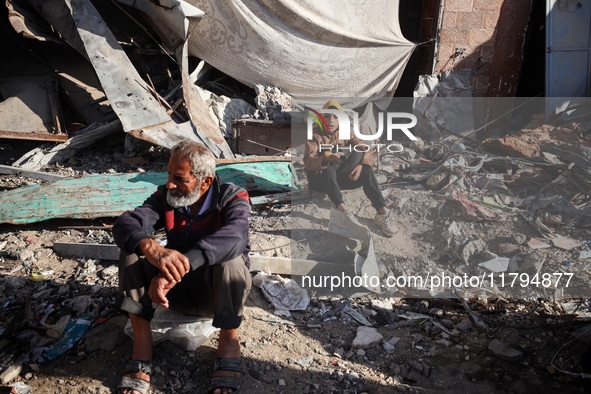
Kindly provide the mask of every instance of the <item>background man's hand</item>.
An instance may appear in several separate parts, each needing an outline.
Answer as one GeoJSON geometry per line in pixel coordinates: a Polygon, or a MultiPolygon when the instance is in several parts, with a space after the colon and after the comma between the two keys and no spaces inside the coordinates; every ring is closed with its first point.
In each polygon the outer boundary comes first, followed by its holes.
{"type": "Polygon", "coordinates": [[[350,172],[349,177],[350,180],[356,181],[359,177],[362,171],[362,165],[358,165],[350,172]]]}
{"type": "Polygon", "coordinates": [[[341,153],[338,153],[334,154],[327,151],[322,155],[322,163],[323,165],[327,165],[331,162],[337,160],[341,157],[341,153]]]}
{"type": "Polygon", "coordinates": [[[341,155],[339,154],[330,154],[326,156],[326,160],[329,162],[331,162],[339,159],[341,155]]]}
{"type": "Polygon", "coordinates": [[[167,280],[162,274],[157,274],[152,280],[148,292],[149,297],[153,302],[166,308],[170,307],[166,295],[170,289],[171,289],[175,286],[176,282],[172,282],[167,280]]]}
{"type": "Polygon", "coordinates": [[[141,241],[138,247],[138,251],[143,254],[150,263],[160,270],[163,276],[167,281],[176,283],[180,281],[183,276],[190,270],[190,264],[188,258],[181,253],[175,250],[164,248],[154,240],[150,238],[141,241]]]}

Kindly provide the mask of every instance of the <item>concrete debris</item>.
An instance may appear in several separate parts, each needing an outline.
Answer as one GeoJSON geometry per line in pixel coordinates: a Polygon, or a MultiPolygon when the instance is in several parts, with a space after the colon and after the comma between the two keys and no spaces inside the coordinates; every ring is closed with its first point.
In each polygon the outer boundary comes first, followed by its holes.
{"type": "Polygon", "coordinates": [[[351,345],[352,349],[367,349],[378,345],[382,342],[383,336],[375,328],[371,327],[360,326],[357,330],[356,336],[353,341],[351,345]]]}
{"type": "Polygon", "coordinates": [[[290,113],[293,109],[291,105],[295,104],[291,96],[283,92],[279,88],[271,86],[265,86],[257,83],[254,88],[257,95],[255,101],[258,111],[254,116],[257,119],[263,118],[272,120],[281,123],[288,123],[291,119],[290,113]]]}
{"type": "Polygon", "coordinates": [[[503,360],[511,362],[516,362],[521,360],[526,356],[523,352],[505,344],[498,339],[494,339],[488,346],[489,351],[493,353],[497,357],[503,360]]]}
{"type": "Polygon", "coordinates": [[[575,146],[579,145],[590,149],[591,145],[585,138],[581,138],[580,130],[577,125],[573,123],[557,127],[546,125],[536,129],[523,129],[514,135],[505,137],[498,139],[488,139],[483,141],[481,145],[483,149],[500,155],[513,157],[536,158],[545,158],[541,151],[550,149],[555,144],[567,144],[575,146]]]}
{"type": "Polygon", "coordinates": [[[536,239],[533,238],[529,240],[527,244],[530,248],[535,250],[538,249],[542,249],[549,248],[552,246],[548,244],[540,241],[536,239]]]}
{"type": "Polygon", "coordinates": [[[510,259],[509,258],[501,257],[497,257],[497,258],[480,263],[479,266],[483,267],[489,270],[489,271],[498,273],[507,271],[509,264],[510,259]]]}
{"type": "Polygon", "coordinates": [[[217,119],[220,130],[224,133],[224,137],[229,140],[233,135],[232,128],[232,121],[235,119],[251,118],[254,116],[255,110],[249,103],[241,99],[231,98],[224,96],[219,96],[202,88],[198,87],[199,94],[203,98],[210,113],[217,119]]]}
{"type": "Polygon", "coordinates": [[[556,236],[558,237],[551,238],[551,241],[554,246],[561,249],[569,251],[576,248],[580,248],[582,245],[582,243],[576,240],[569,238],[561,236],[556,236]]]}

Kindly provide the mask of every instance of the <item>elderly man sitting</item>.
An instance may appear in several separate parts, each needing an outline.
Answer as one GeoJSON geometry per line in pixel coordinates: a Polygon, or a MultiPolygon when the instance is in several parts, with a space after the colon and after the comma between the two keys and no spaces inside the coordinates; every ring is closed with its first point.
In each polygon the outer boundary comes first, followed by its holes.
{"type": "Polygon", "coordinates": [[[241,368],[238,328],[241,323],[244,303],[251,286],[248,253],[250,249],[248,239],[249,199],[246,190],[229,183],[221,183],[215,172],[215,160],[211,152],[201,144],[184,140],[173,148],[168,166],[168,181],[140,206],[120,216],[113,227],[114,240],[123,251],[119,269],[120,281],[120,294],[119,307],[129,315],[134,334],[132,359],[127,365],[118,391],[125,394],[146,393],[149,387],[152,355],[152,341],[150,321],[154,313],[153,303],[188,315],[213,317],[213,326],[220,328],[219,343],[210,390],[217,394],[228,393],[239,388],[241,368]],[[167,237],[167,246],[162,246],[152,238],[151,234],[164,227],[167,237]]]}

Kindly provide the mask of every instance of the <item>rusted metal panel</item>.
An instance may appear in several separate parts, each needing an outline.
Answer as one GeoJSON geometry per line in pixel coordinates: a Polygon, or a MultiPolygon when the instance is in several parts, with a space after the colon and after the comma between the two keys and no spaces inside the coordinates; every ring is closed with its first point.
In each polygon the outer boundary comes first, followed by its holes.
{"type": "Polygon", "coordinates": [[[188,138],[198,140],[208,146],[216,157],[233,157],[224,139],[218,142],[211,142],[208,135],[203,133],[199,128],[201,124],[186,122],[177,125],[168,114],[166,110],[150,92],[149,86],[141,77],[121,47],[116,38],[92,3],[69,0],[64,0],[70,11],[79,36],[90,61],[95,70],[106,95],[113,109],[121,121],[124,131],[144,140],[169,148],[180,140],[188,138]]]}
{"type": "Polygon", "coordinates": [[[233,120],[233,151],[251,155],[274,155],[282,152],[286,152],[291,146],[291,128],[290,124],[278,123],[266,120],[243,119],[239,120],[233,120]]]}
{"type": "MultiPolygon", "coordinates": [[[[127,173],[125,174],[103,174],[59,180],[43,185],[35,185],[16,189],[0,193],[0,223],[24,224],[57,218],[80,218],[91,219],[101,217],[114,217],[139,205],[155,191],[157,186],[166,183],[167,173],[127,173]]],[[[290,191],[295,177],[291,163],[284,161],[221,163],[217,165],[217,172],[223,181],[238,184],[253,194],[264,194],[290,191]]]]}
{"type": "Polygon", "coordinates": [[[67,141],[67,134],[62,132],[59,102],[56,97],[55,86],[51,81],[51,76],[40,76],[31,76],[24,78],[16,78],[6,82],[0,83],[0,94],[6,99],[0,103],[0,138],[6,138],[51,141],[67,141]]]}
{"type": "Polygon", "coordinates": [[[188,71],[188,45],[186,41],[182,48],[182,64],[181,71],[183,90],[183,96],[192,122],[199,131],[199,136],[210,150],[218,157],[229,158],[235,157],[223,136],[220,129],[207,108],[196,87],[191,80],[188,71]]]}

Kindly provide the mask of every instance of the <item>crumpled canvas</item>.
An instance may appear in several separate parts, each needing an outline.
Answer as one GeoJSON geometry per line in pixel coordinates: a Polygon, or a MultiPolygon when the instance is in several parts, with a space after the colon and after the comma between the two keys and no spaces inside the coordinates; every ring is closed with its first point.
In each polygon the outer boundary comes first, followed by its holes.
{"type": "MultiPolygon", "coordinates": [[[[200,58],[227,74],[249,86],[260,84],[276,86],[303,103],[309,105],[323,105],[327,97],[343,97],[376,98],[386,96],[396,88],[405,67],[416,45],[403,37],[398,20],[399,0],[332,1],[319,0],[187,0],[206,14],[200,20],[196,18],[189,23],[189,54],[200,58]]],[[[363,104],[358,101],[354,103],[340,103],[351,107],[363,104]]]]}

